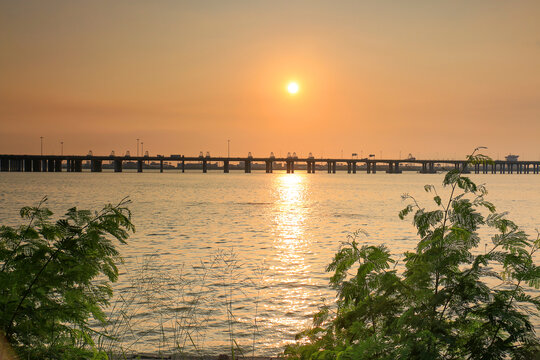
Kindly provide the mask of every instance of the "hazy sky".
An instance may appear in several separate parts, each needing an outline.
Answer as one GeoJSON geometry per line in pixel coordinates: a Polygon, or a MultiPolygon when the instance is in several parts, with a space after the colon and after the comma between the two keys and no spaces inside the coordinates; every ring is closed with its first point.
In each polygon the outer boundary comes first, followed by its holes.
{"type": "Polygon", "coordinates": [[[40,136],[44,137],[45,153],[58,154],[63,140],[65,153],[86,154],[90,148],[96,154],[136,152],[136,138],[141,138],[150,154],[176,154],[197,155],[201,150],[216,155],[226,154],[229,138],[233,155],[246,155],[249,150],[256,156],[293,152],[329,156],[359,152],[394,157],[411,153],[417,157],[461,157],[477,145],[487,146],[494,157],[515,153],[526,159],[540,160],[540,1],[282,1],[26,1],[0,0],[0,153],[40,153],[40,136]],[[285,91],[288,81],[297,80],[301,91],[292,97],[285,91]]]}

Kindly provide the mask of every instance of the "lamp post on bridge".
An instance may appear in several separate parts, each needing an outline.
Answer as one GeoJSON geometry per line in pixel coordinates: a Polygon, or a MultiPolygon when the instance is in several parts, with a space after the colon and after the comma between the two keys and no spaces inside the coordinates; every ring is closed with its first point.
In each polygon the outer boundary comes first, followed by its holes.
{"type": "Polygon", "coordinates": [[[139,143],[140,139],[138,138],[136,139],[137,143],[137,158],[139,155],[139,143]]]}
{"type": "Polygon", "coordinates": [[[41,136],[40,137],[40,142],[41,156],[43,156],[43,138],[45,137],[41,136]]]}

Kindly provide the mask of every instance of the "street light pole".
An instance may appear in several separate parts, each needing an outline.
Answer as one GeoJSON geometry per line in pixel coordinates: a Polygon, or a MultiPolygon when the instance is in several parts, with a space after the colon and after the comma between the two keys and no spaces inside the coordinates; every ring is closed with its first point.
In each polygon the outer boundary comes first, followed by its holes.
{"type": "Polygon", "coordinates": [[[144,142],[141,142],[141,156],[144,156],[144,142]]]}
{"type": "Polygon", "coordinates": [[[41,136],[40,137],[40,143],[41,153],[41,157],[43,154],[43,138],[45,137],[41,136]]]}
{"type": "Polygon", "coordinates": [[[141,139],[138,138],[136,139],[137,143],[137,158],[139,155],[139,140],[141,139]]]}

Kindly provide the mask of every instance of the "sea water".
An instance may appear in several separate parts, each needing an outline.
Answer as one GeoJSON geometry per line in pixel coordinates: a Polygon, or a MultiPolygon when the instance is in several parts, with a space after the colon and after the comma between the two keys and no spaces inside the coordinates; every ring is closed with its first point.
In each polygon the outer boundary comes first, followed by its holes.
{"type": "MultiPolygon", "coordinates": [[[[385,244],[398,260],[405,250],[412,250],[419,239],[411,220],[400,221],[397,214],[407,203],[401,200],[401,194],[410,193],[423,207],[434,208],[433,194],[424,192],[424,184],[434,184],[443,199],[449,194],[441,185],[444,174],[422,174],[407,172],[400,174],[294,173],[246,173],[152,172],[137,173],[126,171],[122,173],[0,173],[0,225],[19,225],[18,210],[23,206],[36,204],[44,195],[48,197],[47,205],[58,217],[71,207],[99,210],[106,203],[117,203],[127,196],[136,232],[128,239],[128,244],[118,246],[125,261],[119,266],[121,274],[114,287],[115,293],[109,313],[115,325],[106,329],[117,338],[125,351],[184,351],[190,353],[226,353],[233,343],[249,354],[272,355],[281,352],[284,345],[293,342],[295,334],[309,326],[313,315],[324,301],[331,304],[336,294],[328,285],[329,275],[325,269],[342,242],[359,230],[366,232],[356,240],[371,244],[385,244]]],[[[478,183],[485,183],[489,191],[487,198],[532,236],[540,225],[540,175],[472,174],[471,178],[478,183]]],[[[482,230],[483,242],[488,243],[491,232],[482,230]]]]}

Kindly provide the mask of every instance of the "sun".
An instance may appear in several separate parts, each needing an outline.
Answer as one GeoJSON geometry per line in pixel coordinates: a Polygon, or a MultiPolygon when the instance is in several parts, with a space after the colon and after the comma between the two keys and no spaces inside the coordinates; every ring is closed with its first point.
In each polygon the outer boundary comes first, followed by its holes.
{"type": "Polygon", "coordinates": [[[294,82],[290,82],[287,86],[287,90],[289,93],[289,94],[293,95],[299,92],[299,87],[298,83],[294,82]]]}

